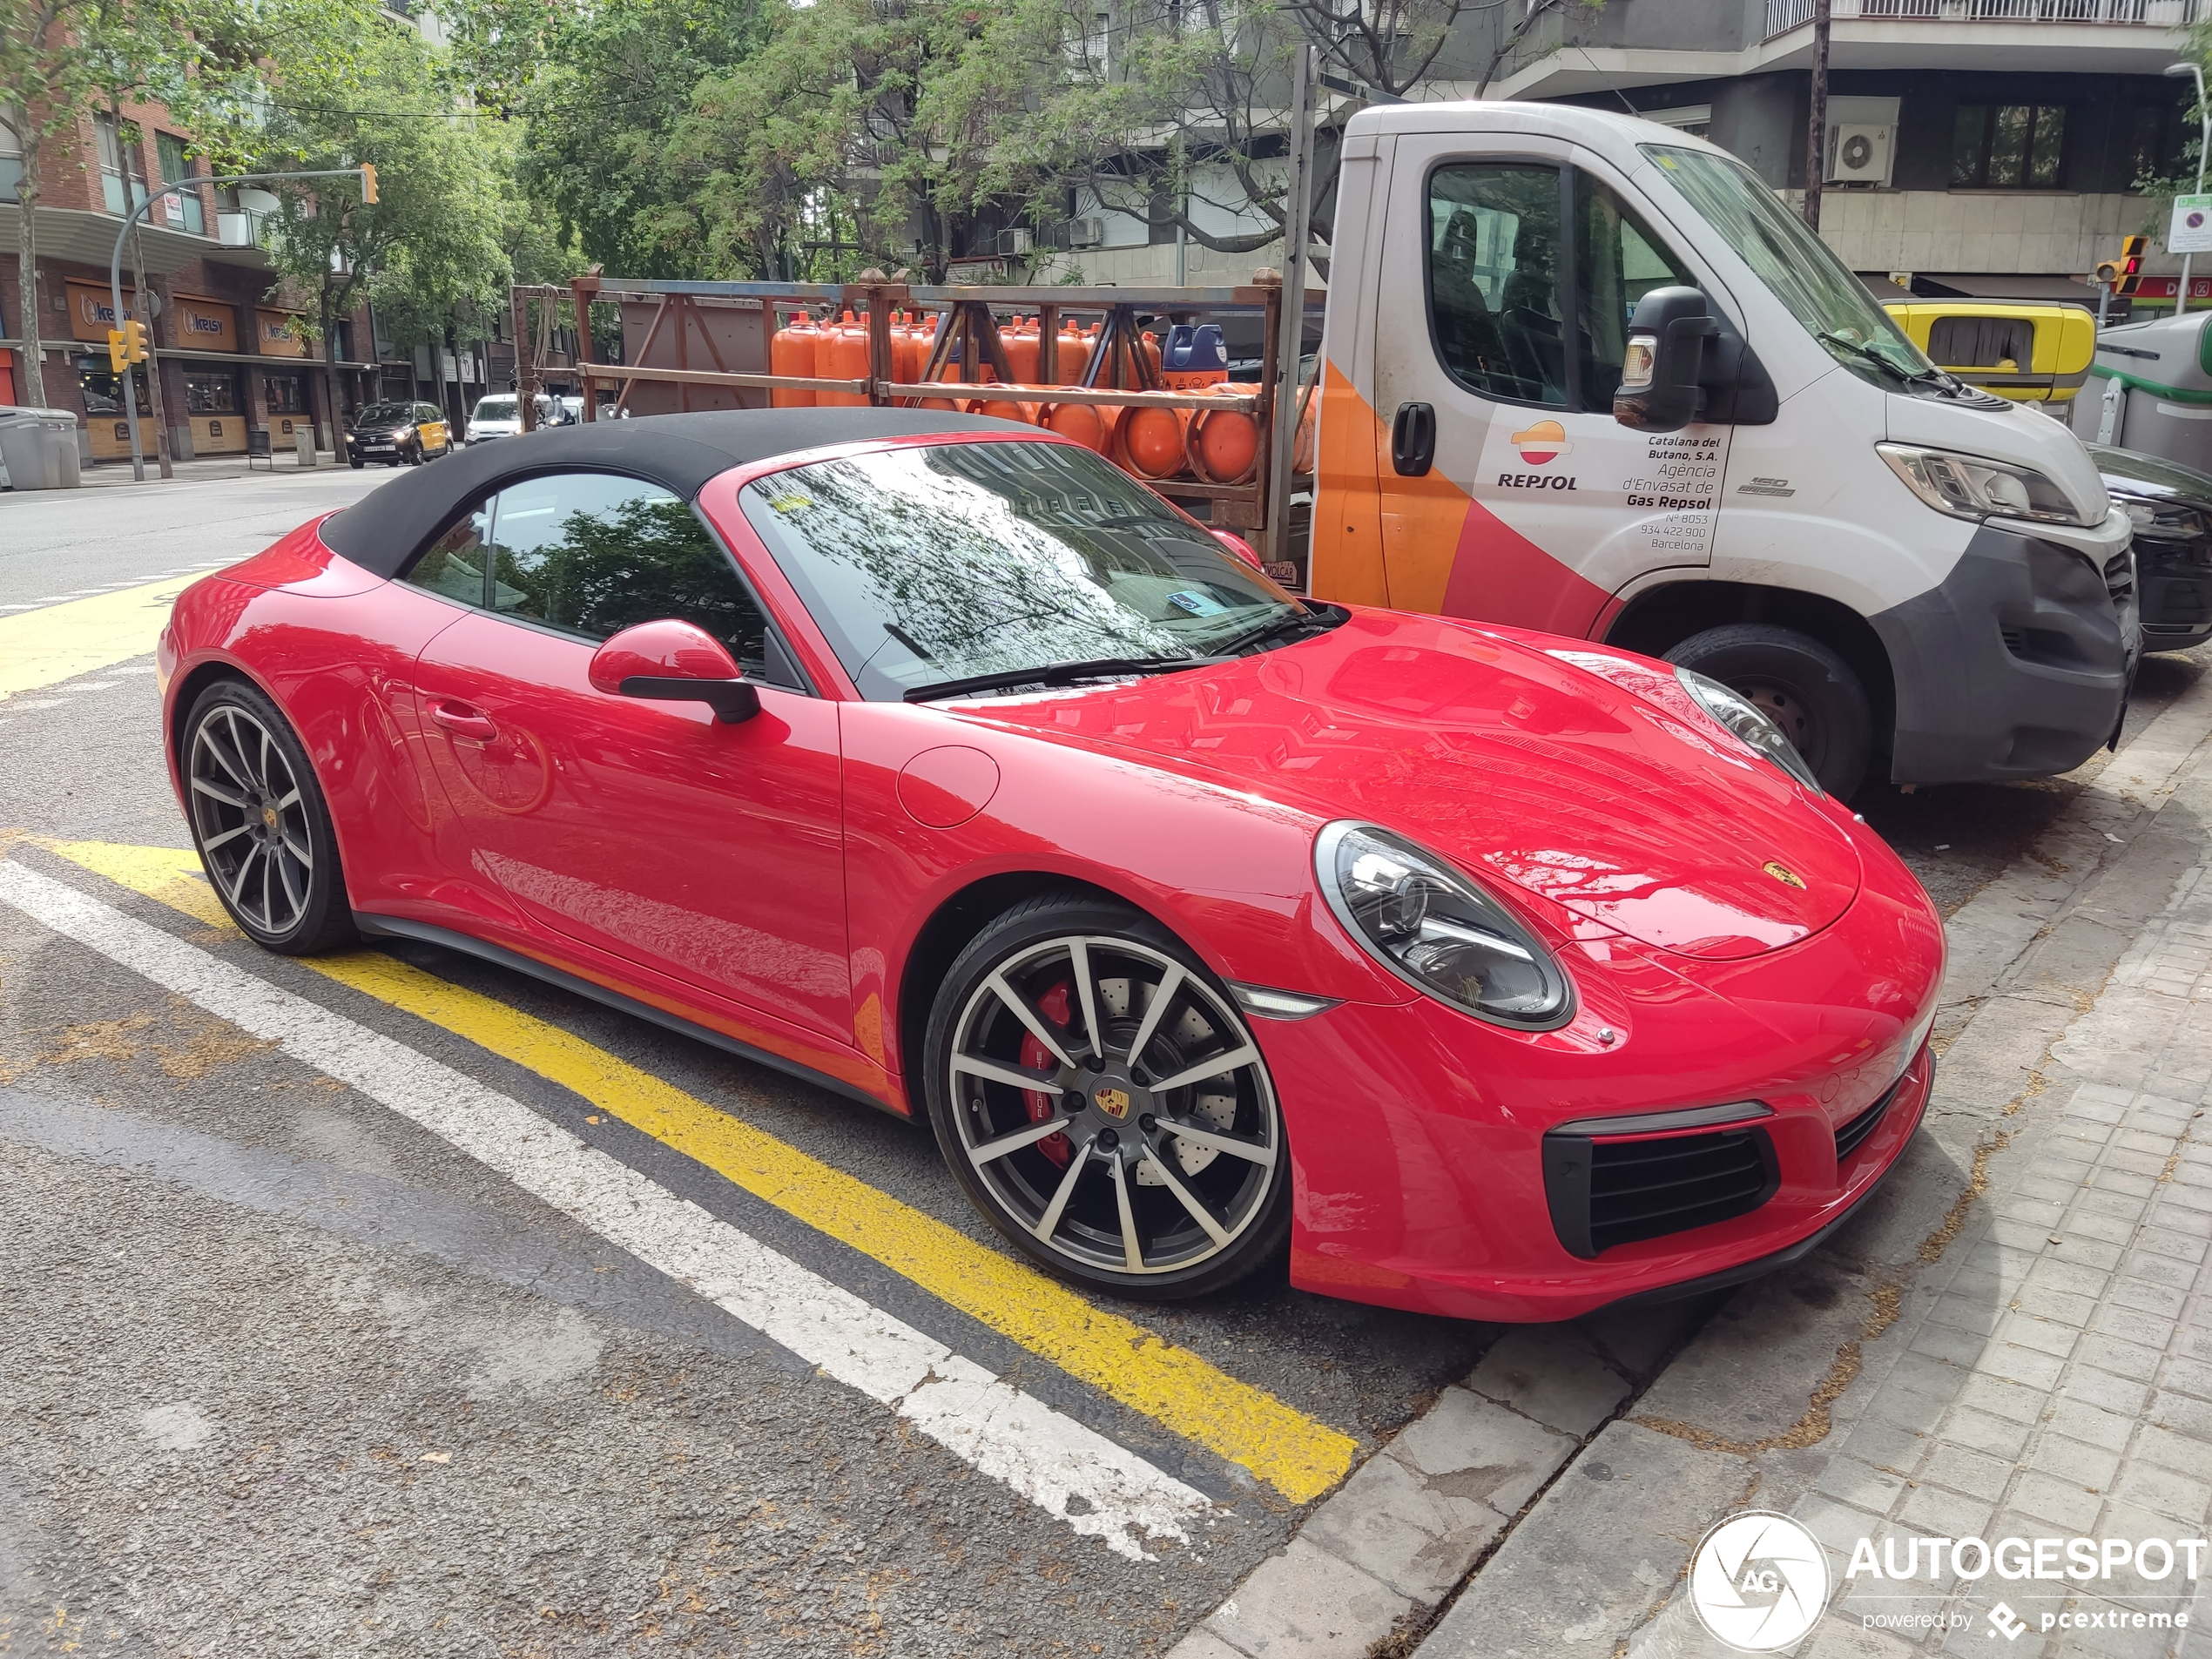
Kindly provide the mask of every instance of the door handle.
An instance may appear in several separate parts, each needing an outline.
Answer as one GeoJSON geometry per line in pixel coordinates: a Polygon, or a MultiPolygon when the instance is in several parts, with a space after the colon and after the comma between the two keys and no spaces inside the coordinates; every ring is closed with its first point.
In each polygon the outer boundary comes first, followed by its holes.
{"type": "Polygon", "coordinates": [[[1433,464],[1436,431],[1433,406],[1426,402],[1401,402],[1393,422],[1392,450],[1394,470],[1400,475],[1417,476],[1427,475],[1433,464]]]}
{"type": "Polygon", "coordinates": [[[496,738],[498,729],[490,719],[462,705],[437,702],[430,705],[429,712],[434,722],[457,735],[486,741],[496,738]]]}

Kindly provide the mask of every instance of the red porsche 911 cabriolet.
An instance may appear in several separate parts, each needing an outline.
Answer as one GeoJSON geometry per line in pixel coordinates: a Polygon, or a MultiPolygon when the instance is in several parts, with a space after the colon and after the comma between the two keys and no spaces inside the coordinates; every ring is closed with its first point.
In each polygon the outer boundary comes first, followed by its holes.
{"type": "Polygon", "coordinates": [[[1805,1253],[1874,1189],[1915,1130],[1927,1098],[1943,931],[1915,878],[1813,779],[1766,717],[1713,681],[1605,647],[1426,617],[1300,601],[1268,582],[1244,554],[1076,444],[995,420],[853,408],[673,415],[552,430],[407,475],[182,594],[159,653],[173,778],[208,876],[241,928],[272,951],[319,952],[368,934],[430,941],[543,976],[903,1116],[925,1114],[958,1181],[1015,1248],[1068,1278],[1120,1295],[1178,1298],[1220,1289],[1287,1251],[1293,1284],[1341,1297],[1453,1315],[1534,1321],[1736,1281],[1805,1253]]]}

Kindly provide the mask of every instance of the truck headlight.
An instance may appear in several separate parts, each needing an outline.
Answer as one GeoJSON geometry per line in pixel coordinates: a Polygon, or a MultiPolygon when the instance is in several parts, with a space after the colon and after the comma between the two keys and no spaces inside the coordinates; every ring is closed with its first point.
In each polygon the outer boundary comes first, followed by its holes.
{"type": "Polygon", "coordinates": [[[1358,821],[1340,820],[1325,826],[1316,842],[1317,876],[1332,910],[1359,942],[1387,969],[1426,995],[1487,1021],[1526,1029],[1550,1029],[1572,1017],[1572,988],[1556,961],[1498,901],[1448,863],[1393,833],[1358,821]]]}
{"type": "Polygon", "coordinates": [[[2092,526],[2101,519],[2085,517],[2052,480],[2031,468],[1968,455],[1883,442],[1874,446],[1889,466],[1928,505],[1948,515],[1978,521],[1991,516],[2013,517],[2080,527],[2092,526]]]}
{"type": "Polygon", "coordinates": [[[1678,665],[1674,673],[1683,689],[1707,714],[1747,745],[1775,764],[1805,788],[1817,795],[1823,792],[1815,775],[1783,730],[1753,703],[1719,681],[1678,665]]]}

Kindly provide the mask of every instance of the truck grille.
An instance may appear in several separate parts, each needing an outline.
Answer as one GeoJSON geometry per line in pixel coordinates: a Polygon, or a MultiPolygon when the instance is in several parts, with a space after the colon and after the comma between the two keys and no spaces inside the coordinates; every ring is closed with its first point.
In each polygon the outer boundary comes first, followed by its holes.
{"type": "Polygon", "coordinates": [[[1554,1131],[1543,1139],[1547,1194],[1555,1229],[1568,1251],[1588,1259],[1617,1245],[1680,1232],[1749,1213],[1766,1202],[1778,1187],[1778,1171],[1770,1137],[1763,1128],[1745,1127],[1658,1138],[1609,1140],[1554,1131]]]}
{"type": "Polygon", "coordinates": [[[2103,568],[2104,583],[2116,607],[2134,594],[2135,587],[2134,561],[2132,548],[2124,550],[2107,561],[2103,568]]]}

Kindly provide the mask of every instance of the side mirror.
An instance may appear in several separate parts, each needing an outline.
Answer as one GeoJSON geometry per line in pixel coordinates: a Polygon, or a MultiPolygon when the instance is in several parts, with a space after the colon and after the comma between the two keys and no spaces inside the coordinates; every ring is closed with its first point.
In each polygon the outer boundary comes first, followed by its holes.
{"type": "Polygon", "coordinates": [[[1687,425],[1703,411],[1705,395],[1700,385],[1705,340],[1719,333],[1703,293],[1691,287],[1669,287],[1651,290],[1639,301],[1629,326],[1622,380],[1614,397],[1614,416],[1620,424],[1646,432],[1673,432],[1687,425]]]}
{"type": "Polygon", "coordinates": [[[1224,548],[1238,559],[1257,570],[1262,568],[1262,562],[1256,551],[1244,537],[1230,531],[1215,528],[1211,533],[1224,548]]]}
{"type": "Polygon", "coordinates": [[[704,702],[712,708],[721,723],[736,725],[759,713],[758,689],[744,679],[739,666],[722,644],[697,625],[671,618],[636,624],[617,633],[600,645],[589,664],[588,678],[594,689],[607,694],[655,700],[704,702]]]}

